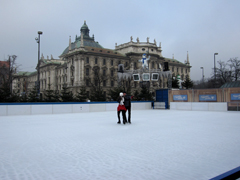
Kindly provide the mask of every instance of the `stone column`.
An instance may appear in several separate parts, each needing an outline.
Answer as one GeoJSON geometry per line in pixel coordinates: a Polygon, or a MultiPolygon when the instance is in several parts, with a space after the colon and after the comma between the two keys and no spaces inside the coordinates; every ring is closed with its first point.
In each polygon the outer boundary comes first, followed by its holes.
{"type": "Polygon", "coordinates": [[[70,85],[71,83],[71,61],[69,58],[67,61],[67,68],[68,66],[67,73],[67,85],[70,85]]]}

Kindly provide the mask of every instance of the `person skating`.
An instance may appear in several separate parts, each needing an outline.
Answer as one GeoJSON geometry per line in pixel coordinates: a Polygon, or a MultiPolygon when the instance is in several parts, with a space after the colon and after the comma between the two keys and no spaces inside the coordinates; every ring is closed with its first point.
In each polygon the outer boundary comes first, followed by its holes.
{"type": "Polygon", "coordinates": [[[117,108],[118,123],[119,124],[121,124],[120,116],[120,112],[122,112],[123,122],[124,125],[127,121],[126,120],[126,109],[124,105],[124,99],[122,91],[119,95],[118,99],[117,100],[117,101],[119,104],[117,108]]]}
{"type": "Polygon", "coordinates": [[[131,96],[127,95],[126,92],[123,92],[124,98],[124,103],[126,110],[127,108],[128,116],[128,121],[127,122],[131,124],[131,96]]]}

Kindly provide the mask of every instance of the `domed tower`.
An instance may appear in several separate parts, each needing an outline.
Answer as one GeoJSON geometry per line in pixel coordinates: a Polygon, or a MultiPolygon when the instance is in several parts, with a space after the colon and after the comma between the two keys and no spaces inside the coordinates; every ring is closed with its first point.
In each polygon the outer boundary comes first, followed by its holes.
{"type": "Polygon", "coordinates": [[[76,49],[83,50],[80,48],[83,48],[87,46],[89,47],[104,48],[97,42],[95,42],[94,37],[95,36],[91,37],[90,38],[89,33],[90,31],[86,23],[86,21],[84,21],[84,23],[81,28],[80,31],[80,36],[77,36],[76,34],[75,42],[71,42],[71,38],[69,38],[69,45],[63,52],[60,56],[61,57],[62,57],[67,54],[71,51],[78,50],[76,49]]]}
{"type": "Polygon", "coordinates": [[[86,21],[84,21],[84,23],[80,30],[80,32],[81,36],[79,37],[83,36],[84,41],[85,39],[88,40],[86,39],[90,40],[94,40],[94,38],[90,38],[89,36],[89,32],[90,30],[86,24],[86,21]]]}

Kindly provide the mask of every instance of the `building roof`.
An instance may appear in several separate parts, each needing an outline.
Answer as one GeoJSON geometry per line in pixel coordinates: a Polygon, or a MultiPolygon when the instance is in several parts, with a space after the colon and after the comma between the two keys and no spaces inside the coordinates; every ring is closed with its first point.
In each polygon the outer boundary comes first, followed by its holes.
{"type": "Polygon", "coordinates": [[[231,82],[228,82],[222,85],[220,88],[225,88],[236,87],[240,87],[240,81],[235,81],[231,82]]]}
{"type": "Polygon", "coordinates": [[[184,63],[183,63],[175,59],[168,58],[164,57],[165,60],[170,62],[173,63],[178,63],[186,66],[188,64],[184,63]]]}
{"type": "Polygon", "coordinates": [[[47,59],[40,59],[46,64],[54,64],[59,65],[62,63],[60,62],[58,61],[60,60],[55,60],[49,59],[51,60],[47,59]]]}
{"type": "MultiPolygon", "coordinates": [[[[85,46],[86,46],[98,48],[104,48],[99,44],[98,43],[98,42],[87,40],[82,41],[85,43],[83,43],[85,48],[85,46]]],[[[81,43],[81,39],[77,39],[74,43],[71,43],[71,50],[77,49],[80,48],[81,43]]],[[[69,45],[63,52],[61,55],[61,56],[68,53],[69,51],[69,45]]]]}
{"type": "Polygon", "coordinates": [[[28,76],[33,75],[38,71],[33,72],[21,71],[20,71],[14,75],[17,76],[28,76]]]}
{"type": "Polygon", "coordinates": [[[112,55],[117,56],[126,57],[126,56],[116,51],[115,50],[102,48],[94,47],[93,47],[88,46],[84,48],[89,52],[102,54],[107,55],[112,55]]]}

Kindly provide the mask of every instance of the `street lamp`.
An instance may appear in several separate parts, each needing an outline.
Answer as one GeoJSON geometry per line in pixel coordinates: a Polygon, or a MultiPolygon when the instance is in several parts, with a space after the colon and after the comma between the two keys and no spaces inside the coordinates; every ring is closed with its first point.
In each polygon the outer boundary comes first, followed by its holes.
{"type": "Polygon", "coordinates": [[[38,96],[40,99],[40,74],[39,67],[40,53],[40,35],[44,34],[43,33],[42,31],[38,31],[38,38],[36,37],[35,39],[38,44],[38,58],[37,73],[37,90],[38,96]]]}
{"type": "Polygon", "coordinates": [[[216,82],[216,70],[215,59],[215,55],[218,55],[218,53],[214,53],[214,72],[215,84],[216,82]]]}
{"type": "Polygon", "coordinates": [[[202,80],[204,83],[204,67],[200,67],[201,70],[202,68],[202,80]]]}

